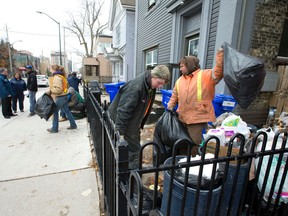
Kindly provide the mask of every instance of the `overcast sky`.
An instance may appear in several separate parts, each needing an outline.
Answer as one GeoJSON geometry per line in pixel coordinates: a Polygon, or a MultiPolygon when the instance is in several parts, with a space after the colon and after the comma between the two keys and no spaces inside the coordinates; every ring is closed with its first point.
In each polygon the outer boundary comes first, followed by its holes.
{"type": "MultiPolygon", "coordinates": [[[[7,37],[6,26],[7,24],[9,41],[16,50],[26,50],[32,53],[33,55],[38,57],[43,54],[45,56],[50,57],[50,51],[59,51],[59,25],[47,16],[36,12],[37,11],[44,12],[61,24],[61,50],[64,51],[63,26],[65,26],[69,18],[67,11],[72,12],[76,18],[80,10],[82,0],[9,0],[1,2],[0,25],[0,38],[6,41],[7,37]],[[19,42],[20,39],[23,42],[19,42]]],[[[83,47],[79,45],[78,38],[66,30],[65,44],[66,51],[68,55],[68,58],[76,64],[82,59],[76,56],[77,51],[83,52],[84,51],[83,47]]],[[[102,13],[102,18],[103,22],[108,21],[110,5],[110,0],[104,0],[105,7],[102,13]]]]}

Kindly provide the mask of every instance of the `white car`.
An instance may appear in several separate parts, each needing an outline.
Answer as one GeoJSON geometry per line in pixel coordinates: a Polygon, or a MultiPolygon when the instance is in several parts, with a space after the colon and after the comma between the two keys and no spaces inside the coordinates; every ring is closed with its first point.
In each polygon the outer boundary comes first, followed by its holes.
{"type": "Polygon", "coordinates": [[[47,75],[36,75],[37,77],[37,82],[38,86],[43,86],[48,87],[49,85],[49,79],[47,75]]]}

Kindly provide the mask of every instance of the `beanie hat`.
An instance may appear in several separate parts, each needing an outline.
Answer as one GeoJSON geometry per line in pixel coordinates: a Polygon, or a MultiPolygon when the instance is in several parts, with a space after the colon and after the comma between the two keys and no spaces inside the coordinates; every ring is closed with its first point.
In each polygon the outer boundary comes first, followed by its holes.
{"type": "Polygon", "coordinates": [[[163,65],[159,65],[155,67],[151,72],[151,77],[154,77],[159,78],[165,80],[166,84],[170,79],[170,72],[167,66],[163,65]]]}

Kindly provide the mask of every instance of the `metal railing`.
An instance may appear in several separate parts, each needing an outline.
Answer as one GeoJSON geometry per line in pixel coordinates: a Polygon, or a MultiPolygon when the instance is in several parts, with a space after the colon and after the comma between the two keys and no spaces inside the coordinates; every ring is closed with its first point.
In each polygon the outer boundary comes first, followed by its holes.
{"type": "Polygon", "coordinates": [[[229,144],[225,149],[224,155],[219,153],[224,150],[217,137],[211,137],[206,140],[200,152],[201,158],[197,160],[192,160],[189,154],[182,156],[176,155],[177,149],[184,145],[188,146],[187,153],[191,150],[192,144],[186,140],[178,140],[173,147],[173,152],[170,158],[163,164],[159,164],[160,153],[158,144],[150,142],[142,146],[139,158],[143,158],[144,151],[153,149],[154,154],[152,163],[144,166],[141,159],[138,169],[128,170],[128,148],[125,140],[121,140],[118,132],[114,130],[114,125],[106,111],[107,104],[101,104],[87,86],[84,89],[84,96],[87,103],[87,116],[90,127],[92,139],[103,186],[103,191],[106,211],[110,216],[143,215],[175,215],[175,211],[179,215],[267,215],[288,215],[287,205],[288,197],[288,180],[287,176],[288,164],[287,131],[277,131],[273,141],[268,141],[266,132],[258,132],[248,143],[242,134],[236,134],[230,139],[229,144]],[[213,153],[213,157],[208,159],[204,157],[208,152],[213,153]],[[235,152],[234,145],[240,146],[235,152]],[[206,177],[208,167],[210,176],[206,177]],[[186,160],[180,163],[181,158],[186,160]]]}

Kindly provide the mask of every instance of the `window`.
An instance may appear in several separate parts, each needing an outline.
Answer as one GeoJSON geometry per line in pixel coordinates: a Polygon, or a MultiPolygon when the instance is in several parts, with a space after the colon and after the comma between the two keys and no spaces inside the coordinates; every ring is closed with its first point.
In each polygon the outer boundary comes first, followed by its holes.
{"type": "Polygon", "coordinates": [[[187,54],[188,56],[192,56],[192,55],[197,57],[198,53],[199,39],[199,34],[195,35],[191,37],[187,38],[187,54]]]}
{"type": "Polygon", "coordinates": [[[85,66],[86,76],[92,76],[91,66],[90,65],[87,65],[85,66]]]}
{"type": "Polygon", "coordinates": [[[101,54],[105,53],[104,52],[104,48],[111,48],[112,44],[110,43],[100,42],[98,45],[98,52],[96,53],[101,54]]]}
{"type": "Polygon", "coordinates": [[[157,65],[158,61],[158,50],[157,48],[155,49],[149,50],[145,52],[145,62],[146,68],[149,66],[153,66],[157,65]]]}

